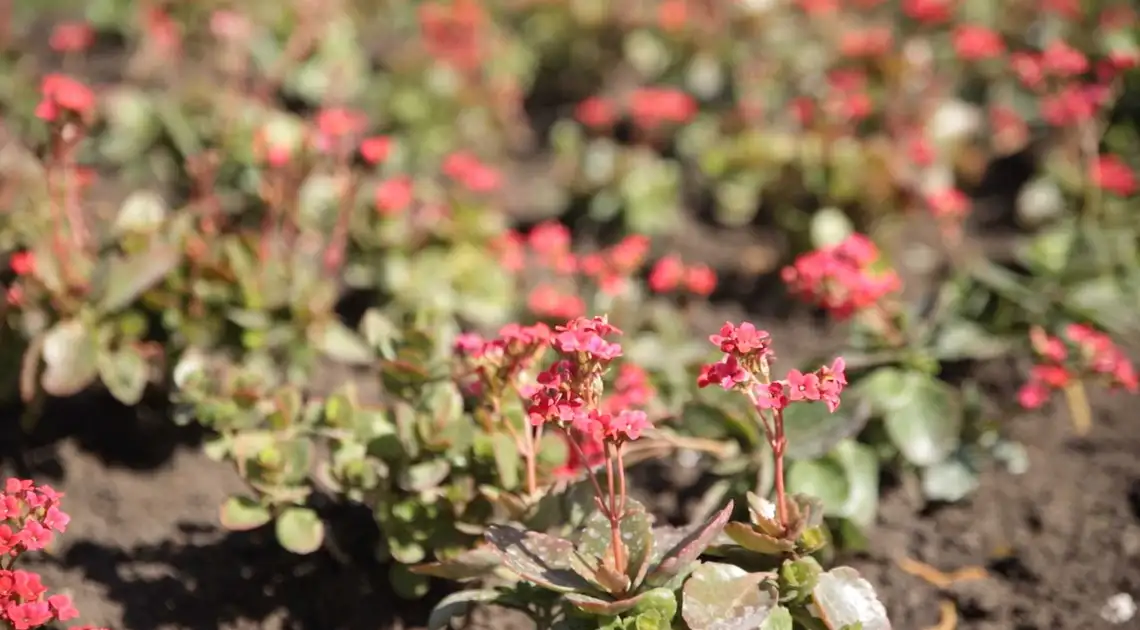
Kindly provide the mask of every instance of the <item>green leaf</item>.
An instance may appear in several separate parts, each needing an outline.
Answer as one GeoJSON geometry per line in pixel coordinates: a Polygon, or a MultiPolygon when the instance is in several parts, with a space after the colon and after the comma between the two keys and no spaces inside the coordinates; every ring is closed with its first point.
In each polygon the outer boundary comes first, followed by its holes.
{"type": "Polygon", "coordinates": [[[776,606],[771,613],[765,622],[760,626],[758,630],[793,630],[793,618],[789,610],[782,606],[776,606]]]}
{"type": "Polygon", "coordinates": [[[823,402],[801,402],[787,406],[784,412],[784,425],[788,443],[786,454],[790,460],[808,459],[823,456],[843,440],[854,436],[863,429],[870,417],[870,408],[866,405],[845,405],[831,413],[823,402]]]}
{"type": "Polygon", "coordinates": [[[977,488],[979,481],[977,473],[965,462],[958,458],[951,458],[922,469],[921,474],[921,483],[925,499],[936,501],[955,502],[966,497],[977,488]]]}
{"type": "Polygon", "coordinates": [[[69,396],[80,392],[94,381],[98,375],[98,356],[95,341],[83,322],[73,319],[59,322],[46,333],[43,344],[42,355],[45,365],[41,382],[45,392],[55,396],[69,396]]]}
{"type": "Polygon", "coordinates": [[[308,331],[310,342],[326,356],[339,362],[351,365],[370,365],[376,360],[373,352],[365,340],[338,320],[331,320],[320,323],[314,323],[308,331]]]}
{"type": "Polygon", "coordinates": [[[400,488],[410,492],[419,492],[438,487],[447,477],[451,470],[451,466],[447,460],[440,458],[423,461],[411,466],[401,472],[398,482],[400,488]]]}
{"type": "Polygon", "coordinates": [[[825,508],[825,513],[831,515],[841,515],[850,493],[846,472],[839,463],[830,458],[812,460],[802,460],[792,463],[787,474],[787,485],[790,492],[807,494],[821,500],[825,508]]]}
{"type": "Polygon", "coordinates": [[[449,627],[452,619],[467,614],[472,607],[477,604],[495,601],[499,595],[497,591],[489,589],[465,590],[450,594],[441,599],[431,611],[427,624],[427,630],[443,630],[449,627]]]}
{"type": "Polygon", "coordinates": [[[854,232],[854,227],[850,219],[839,209],[832,206],[818,210],[811,219],[810,230],[812,245],[817,248],[823,248],[837,245],[842,242],[854,232]]]}
{"type": "Polygon", "coordinates": [[[117,350],[100,353],[97,360],[97,367],[100,379],[114,398],[126,405],[136,405],[142,398],[149,378],[149,367],[146,360],[134,346],[123,346],[117,350]]]}
{"type": "Polygon", "coordinates": [[[501,487],[509,490],[519,486],[519,470],[520,466],[518,449],[513,438],[503,433],[495,433],[492,439],[493,455],[497,470],[501,487]]]}
{"type": "Polygon", "coordinates": [[[238,495],[230,497],[221,505],[219,515],[221,525],[231,531],[247,531],[263,526],[271,520],[272,516],[269,509],[250,497],[238,495]]]}
{"type": "Polygon", "coordinates": [[[570,541],[508,525],[490,525],[485,535],[486,539],[499,553],[507,567],[524,579],[548,589],[561,592],[588,591],[592,585],[571,569],[570,559],[575,547],[570,541]]]}
{"type": "Polygon", "coordinates": [[[158,193],[148,190],[138,190],[125,199],[115,220],[115,229],[120,233],[151,233],[161,228],[167,215],[167,205],[163,198],[158,193]]]}
{"type": "Polygon", "coordinates": [[[430,585],[429,577],[412,573],[407,566],[400,564],[392,564],[389,569],[389,581],[397,595],[403,599],[412,600],[421,598],[428,593],[430,585]]]}
{"type": "Polygon", "coordinates": [[[126,258],[114,255],[110,258],[100,283],[102,290],[98,305],[100,311],[106,313],[116,312],[129,305],[145,292],[161,282],[181,262],[181,253],[170,246],[157,244],[153,246],[146,252],[126,258]]]}
{"type": "Polygon", "coordinates": [[[1009,341],[991,334],[978,323],[966,320],[955,319],[946,323],[937,334],[934,343],[934,353],[940,361],[950,361],[967,359],[984,360],[1000,357],[1010,352],[1013,346],[1009,341]]]}
{"type": "Polygon", "coordinates": [[[487,547],[479,547],[464,552],[452,558],[410,567],[411,572],[423,575],[459,581],[486,577],[503,564],[499,553],[487,547]]]}
{"type": "Polygon", "coordinates": [[[865,528],[873,524],[876,516],[879,498],[879,461],[873,448],[852,440],[845,440],[834,450],[833,457],[845,470],[848,486],[848,493],[846,501],[841,508],[842,516],[865,528]]]}
{"type": "Polygon", "coordinates": [[[320,548],[324,537],[324,524],[316,513],[309,508],[288,507],[277,517],[275,530],[278,540],[283,547],[289,551],[299,554],[308,554],[314,552],[320,548]]]}
{"type": "Polygon", "coordinates": [[[385,360],[392,360],[396,358],[395,342],[400,334],[394,323],[377,308],[369,308],[365,313],[361,321],[360,328],[365,338],[371,346],[377,349],[385,360]]]}
{"type": "Polygon", "coordinates": [[[692,564],[712,543],[723,531],[731,516],[735,504],[731,500],[723,509],[704,522],[691,527],[684,537],[671,548],[662,554],[661,559],[651,571],[646,581],[649,584],[655,586],[664,584],[674,577],[688,571],[692,564]]]}
{"type": "Polygon", "coordinates": [[[690,630],[750,630],[761,628],[771,614],[777,603],[772,591],[761,588],[761,584],[770,574],[750,573],[736,566],[722,563],[705,562],[700,564],[685,583],[683,590],[682,617],[690,630]]]}
{"type": "Polygon", "coordinates": [[[958,448],[963,421],[963,409],[956,390],[946,384],[920,372],[909,371],[902,373],[900,389],[891,406],[884,411],[884,423],[889,437],[908,461],[919,466],[927,466],[943,461],[958,448]]]}
{"type": "MultiPolygon", "coordinates": [[[[653,549],[652,518],[640,502],[630,499],[620,523],[621,540],[626,549],[627,567],[627,576],[635,585],[645,574],[653,549]]],[[[612,538],[609,520],[599,511],[595,511],[587,520],[576,548],[578,554],[596,562],[601,560],[611,552],[612,538]]]]}
{"type": "Polygon", "coordinates": [[[891,630],[891,625],[884,606],[878,598],[872,585],[855,570],[849,567],[838,567],[820,575],[812,593],[818,614],[829,630],[838,630],[861,623],[862,630],[891,630]]]}

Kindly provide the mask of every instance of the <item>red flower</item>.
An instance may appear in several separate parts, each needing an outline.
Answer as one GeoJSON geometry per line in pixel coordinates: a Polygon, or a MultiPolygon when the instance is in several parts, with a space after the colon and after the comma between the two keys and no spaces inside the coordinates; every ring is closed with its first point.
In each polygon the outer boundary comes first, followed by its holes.
{"type": "Polygon", "coordinates": [[[56,121],[61,114],[68,112],[76,115],[85,120],[93,114],[95,105],[95,97],[92,91],[84,84],[68,76],[59,74],[52,74],[45,77],[41,85],[42,99],[36,109],[36,116],[47,121],[56,121]]]}
{"type": "Polygon", "coordinates": [[[375,201],[378,213],[384,216],[396,216],[405,211],[412,203],[414,196],[414,184],[412,178],[407,175],[400,175],[379,183],[375,191],[375,201]]]}
{"type": "Polygon", "coordinates": [[[22,251],[12,255],[10,259],[9,264],[13,272],[20,276],[28,275],[34,272],[35,268],[35,259],[34,254],[30,251],[22,251]]]}
{"type": "Polygon", "coordinates": [[[1056,76],[1067,77],[1083,74],[1089,70],[1089,63],[1084,54],[1070,46],[1062,40],[1053,40],[1043,52],[1041,59],[1043,69],[1047,72],[1056,76]]]}
{"type": "Polygon", "coordinates": [[[677,255],[667,255],[657,261],[650,272],[648,280],[649,287],[653,292],[662,293],[674,291],[684,279],[685,271],[684,264],[677,255]]]}
{"type": "Polygon", "coordinates": [[[1004,51],[1004,42],[999,34],[985,26],[968,24],[956,27],[953,34],[953,43],[957,56],[966,61],[977,61],[999,57],[1004,51]]]}
{"type": "Polygon", "coordinates": [[[682,124],[689,121],[695,114],[697,110],[697,105],[693,98],[682,91],[670,88],[642,88],[634,91],[630,98],[630,111],[636,124],[645,129],[651,129],[667,123],[676,124],[682,124]]]}
{"type": "Polygon", "coordinates": [[[717,285],[717,276],[715,271],[706,265],[697,265],[689,268],[686,272],[685,283],[689,292],[702,297],[707,297],[714,291],[717,285]]]}
{"type": "Polygon", "coordinates": [[[575,118],[584,125],[594,128],[607,128],[613,125],[617,117],[616,108],[610,100],[595,96],[586,99],[579,103],[575,109],[575,118]]]}
{"type": "Polygon", "coordinates": [[[1091,168],[1090,177],[1092,181],[1096,186],[1119,196],[1130,196],[1136,191],[1136,177],[1132,169],[1117,156],[1109,154],[1099,156],[1091,168]]]}
{"type": "Polygon", "coordinates": [[[363,158],[370,164],[374,165],[387,160],[390,154],[392,147],[392,139],[386,136],[376,136],[362,140],[360,147],[360,151],[363,158]]]}
{"type": "Polygon", "coordinates": [[[94,41],[94,32],[91,26],[85,22],[66,22],[58,25],[53,29],[49,41],[50,47],[57,52],[64,53],[82,52],[89,48],[94,41]]]}

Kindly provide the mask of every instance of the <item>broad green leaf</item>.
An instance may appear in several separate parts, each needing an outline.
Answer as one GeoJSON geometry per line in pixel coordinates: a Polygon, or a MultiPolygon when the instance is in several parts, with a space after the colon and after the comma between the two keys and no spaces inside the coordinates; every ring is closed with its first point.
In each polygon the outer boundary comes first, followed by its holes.
{"type": "Polygon", "coordinates": [[[140,190],[133,193],[124,201],[116,218],[115,229],[121,233],[148,233],[158,230],[163,224],[167,214],[167,205],[163,198],[156,192],[148,190],[140,190]]]}
{"type": "Polygon", "coordinates": [[[92,383],[98,375],[98,354],[95,341],[83,322],[74,319],[59,322],[46,333],[43,344],[42,355],[45,365],[41,382],[44,389],[48,394],[56,396],[68,396],[76,394],[92,383]]]}
{"type": "Polygon", "coordinates": [[[838,567],[818,576],[812,595],[819,616],[829,630],[838,630],[859,624],[863,630],[891,630],[891,625],[884,606],[878,598],[872,585],[855,570],[849,567],[838,567]]]}
{"type": "Polygon", "coordinates": [[[705,562],[700,564],[685,583],[683,590],[682,617],[690,630],[752,630],[763,627],[777,603],[771,591],[760,587],[769,574],[750,573],[736,566],[722,563],[705,562]]]}
{"type": "Polygon", "coordinates": [[[393,564],[389,569],[389,581],[395,593],[403,599],[414,600],[421,598],[426,595],[430,587],[430,579],[426,576],[413,573],[404,564],[393,564]]]}
{"type": "Polygon", "coordinates": [[[106,268],[106,274],[100,281],[103,290],[97,304],[100,311],[106,313],[116,312],[129,305],[145,292],[161,282],[181,262],[181,256],[178,250],[166,245],[153,245],[149,251],[128,257],[114,256],[110,258],[106,268]]]}
{"type": "Polygon", "coordinates": [[[498,591],[490,589],[482,589],[480,590],[465,590],[450,594],[441,599],[434,607],[429,616],[427,624],[427,630],[444,630],[449,627],[452,619],[466,614],[476,604],[496,601],[499,595],[498,591]]]}
{"type": "Polygon", "coordinates": [[[870,417],[868,405],[844,405],[832,413],[823,402],[803,402],[790,405],[784,410],[784,420],[785,432],[788,441],[786,455],[791,460],[807,459],[823,456],[843,440],[854,436],[863,429],[870,417]]]}
{"type": "Polygon", "coordinates": [[[854,227],[851,221],[843,211],[834,207],[829,207],[818,210],[811,219],[810,230],[812,245],[817,248],[823,248],[838,245],[854,232],[854,227]]]}
{"type": "Polygon", "coordinates": [[[149,365],[139,351],[132,346],[125,346],[113,351],[106,351],[99,354],[97,360],[97,367],[100,379],[114,397],[125,405],[136,405],[142,398],[149,378],[149,365]]]}
{"type": "Polygon", "coordinates": [[[496,433],[493,437],[492,449],[501,487],[509,490],[518,487],[519,483],[520,454],[513,438],[505,433],[496,433]]]}
{"type": "Polygon", "coordinates": [[[412,465],[401,472],[398,483],[401,488],[410,492],[419,492],[438,487],[447,477],[451,470],[451,466],[446,459],[434,458],[412,465]]]}
{"type": "Polygon", "coordinates": [[[955,319],[946,323],[939,331],[934,342],[934,352],[939,360],[948,361],[968,359],[981,360],[997,358],[1011,351],[1013,345],[1007,340],[991,334],[978,323],[966,320],[955,319]]]}
{"type": "Polygon", "coordinates": [[[850,488],[846,472],[842,465],[830,458],[802,460],[791,463],[787,475],[787,485],[789,492],[806,494],[820,499],[825,507],[825,514],[841,516],[850,494],[850,488]]]}
{"type": "Polygon", "coordinates": [[[901,388],[891,407],[886,409],[883,417],[886,430],[892,441],[908,461],[919,466],[927,466],[943,461],[959,447],[963,416],[963,410],[957,392],[945,383],[920,372],[903,372],[900,381],[901,388]]]}
{"type": "Polygon", "coordinates": [[[231,531],[245,531],[255,529],[271,521],[272,515],[268,508],[248,496],[230,496],[221,506],[219,516],[222,526],[231,531]]]}
{"type": "Polygon", "coordinates": [[[298,554],[307,554],[317,551],[321,546],[324,536],[324,524],[316,513],[312,509],[296,507],[287,507],[277,518],[275,527],[278,540],[285,549],[298,554]]]}
{"type": "Polygon", "coordinates": [[[951,458],[922,469],[921,474],[921,483],[924,496],[929,500],[935,501],[956,502],[966,497],[976,489],[979,483],[978,474],[963,461],[957,458],[951,458]]]}
{"type": "Polygon", "coordinates": [[[876,516],[879,497],[879,461],[873,448],[853,440],[845,440],[834,450],[833,457],[845,470],[848,488],[847,500],[842,507],[842,515],[864,528],[873,525],[876,516]]]}
{"type": "Polygon", "coordinates": [[[317,349],[330,358],[349,365],[371,365],[375,360],[375,355],[365,340],[342,323],[334,320],[314,324],[309,329],[309,339],[317,349]]]}

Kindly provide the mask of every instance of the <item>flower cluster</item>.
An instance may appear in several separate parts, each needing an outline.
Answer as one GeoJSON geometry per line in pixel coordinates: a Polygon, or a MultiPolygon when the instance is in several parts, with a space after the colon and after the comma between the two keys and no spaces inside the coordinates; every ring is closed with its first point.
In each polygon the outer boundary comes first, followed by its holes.
{"type": "Polygon", "coordinates": [[[1085,325],[1069,324],[1063,331],[1061,337],[1050,336],[1037,327],[1031,331],[1031,342],[1040,362],[1033,367],[1029,379],[1019,390],[1018,399],[1020,405],[1028,409],[1037,409],[1045,404],[1053,391],[1063,389],[1084,376],[1092,376],[1105,381],[1112,387],[1121,388],[1133,393],[1140,391],[1140,380],[1132,363],[1123,352],[1107,335],[1085,325]]]}
{"type": "Polygon", "coordinates": [[[593,96],[579,103],[574,116],[584,125],[591,128],[603,130],[611,128],[622,114],[627,114],[640,129],[650,130],[671,124],[675,125],[687,123],[697,113],[697,103],[691,96],[677,89],[665,87],[645,87],[634,90],[624,103],[600,96],[593,96]]]}
{"type": "Polygon", "coordinates": [[[617,295],[625,291],[631,278],[642,266],[648,253],[649,239],[643,235],[629,235],[611,247],[578,256],[572,250],[571,234],[566,226],[556,221],[547,221],[536,225],[525,235],[510,230],[496,240],[493,245],[504,268],[515,273],[528,269],[546,272],[546,276],[529,290],[528,307],[535,315],[557,319],[570,319],[582,316],[585,311],[585,302],[580,296],[580,283],[589,282],[606,295],[617,295]]]}
{"type": "Polygon", "coordinates": [[[486,339],[475,333],[464,333],[455,340],[455,348],[464,360],[466,370],[477,377],[476,389],[491,396],[497,396],[510,387],[517,387],[519,375],[531,366],[541,356],[549,342],[551,335],[551,329],[541,322],[528,327],[513,323],[500,328],[496,338],[486,339]]]}
{"type": "Polygon", "coordinates": [[[549,344],[563,357],[538,375],[538,390],[531,396],[528,412],[531,424],[536,427],[552,423],[563,429],[572,429],[579,435],[592,440],[600,440],[616,444],[638,439],[649,424],[645,411],[626,409],[604,409],[601,402],[602,378],[610,363],[621,355],[621,345],[607,340],[607,336],[622,332],[610,324],[605,317],[578,318],[556,328],[549,344]]]}
{"type": "Polygon", "coordinates": [[[700,264],[686,266],[680,257],[675,255],[667,255],[656,262],[650,272],[648,283],[650,290],[656,293],[669,293],[682,289],[694,295],[701,297],[708,297],[717,286],[717,277],[715,271],[706,265],[700,264]]]}
{"type": "Polygon", "coordinates": [[[61,494],[46,485],[36,486],[33,481],[8,478],[0,495],[0,558],[4,558],[0,572],[0,621],[14,630],[24,630],[40,627],[55,621],[66,621],[79,615],[69,597],[63,594],[49,595],[38,574],[12,568],[23,553],[45,549],[52,541],[55,533],[64,533],[70,519],[60,508],[61,494]]]}
{"type": "Polygon", "coordinates": [[[698,385],[703,388],[715,383],[727,390],[741,389],[747,392],[757,409],[779,412],[794,402],[824,402],[833,413],[840,405],[840,395],[846,385],[845,362],[841,356],[829,366],[823,366],[815,371],[805,373],[795,369],[790,370],[784,380],[770,380],[769,365],[774,358],[769,345],[770,335],[747,321],[738,326],[729,322],[724,325],[718,334],[710,335],[710,341],[725,353],[720,361],[703,366],[698,377],[698,385]]]}
{"type": "Polygon", "coordinates": [[[792,265],[783,269],[782,276],[792,294],[808,302],[823,307],[836,319],[845,319],[876,304],[886,296],[901,289],[901,280],[893,269],[875,269],[881,258],[879,250],[865,235],[853,234],[837,245],[812,251],[797,258],[792,265]]]}
{"type": "Polygon", "coordinates": [[[775,359],[770,346],[770,334],[747,322],[736,325],[727,321],[717,334],[711,335],[708,339],[725,354],[720,361],[702,367],[697,380],[699,387],[703,388],[715,383],[727,390],[739,391],[747,395],[755,410],[775,459],[775,483],[777,520],[785,529],[790,523],[784,479],[784,457],[787,445],[784,422],[784,411],[789,404],[797,402],[824,402],[831,413],[840,406],[840,396],[847,384],[844,358],[836,358],[832,364],[807,373],[792,369],[784,380],[771,380],[770,364],[775,359]]]}
{"type": "Polygon", "coordinates": [[[96,103],[95,96],[91,89],[79,81],[68,76],[60,74],[51,74],[44,78],[41,85],[42,99],[36,107],[35,113],[38,118],[51,122],[57,121],[62,117],[69,114],[85,121],[89,120],[93,115],[96,103]]]}

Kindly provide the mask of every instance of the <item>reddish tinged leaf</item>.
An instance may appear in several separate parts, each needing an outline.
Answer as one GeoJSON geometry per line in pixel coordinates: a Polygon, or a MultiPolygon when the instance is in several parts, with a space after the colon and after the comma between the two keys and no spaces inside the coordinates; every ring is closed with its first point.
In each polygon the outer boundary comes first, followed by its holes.
{"type": "Polygon", "coordinates": [[[734,505],[731,501],[722,510],[703,523],[692,528],[684,538],[663,554],[659,563],[651,570],[646,582],[652,585],[660,585],[682,572],[698,558],[720,534],[724,529],[733,511],[734,505]]]}
{"type": "Polygon", "coordinates": [[[570,541],[508,525],[491,525],[484,536],[501,556],[505,565],[524,579],[551,590],[562,592],[570,592],[580,590],[591,590],[591,584],[571,569],[571,556],[574,552],[574,546],[570,541]]]}
{"type": "Polygon", "coordinates": [[[422,564],[410,567],[410,571],[417,574],[459,581],[481,578],[492,574],[496,568],[500,567],[504,562],[497,551],[486,547],[480,547],[463,552],[455,557],[440,561],[422,564]]]}

